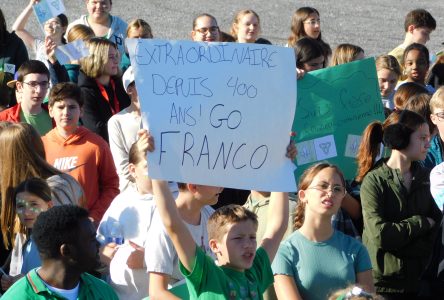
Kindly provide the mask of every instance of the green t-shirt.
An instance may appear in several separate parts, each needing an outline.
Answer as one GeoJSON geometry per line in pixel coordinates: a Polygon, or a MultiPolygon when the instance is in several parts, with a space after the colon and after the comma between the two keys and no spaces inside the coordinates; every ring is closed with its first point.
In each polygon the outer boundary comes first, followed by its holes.
{"type": "Polygon", "coordinates": [[[53,128],[51,119],[48,112],[44,110],[43,110],[38,114],[35,115],[31,114],[25,114],[21,109],[20,114],[20,120],[33,126],[41,136],[43,136],[47,133],[53,128]]]}
{"type": "MultiPolygon", "coordinates": [[[[48,289],[36,271],[38,269],[33,269],[24,277],[11,286],[1,298],[6,300],[10,299],[17,300],[21,299],[34,300],[42,299],[57,300],[65,299],[65,298],[48,289]]],[[[87,273],[83,273],[80,277],[79,293],[77,299],[82,300],[118,300],[117,296],[111,287],[103,281],[87,273]]]]}
{"type": "Polygon", "coordinates": [[[314,242],[309,240],[298,231],[296,231],[283,242],[281,244],[272,265],[274,275],[280,274],[293,277],[299,292],[303,299],[318,300],[323,300],[327,299],[328,294],[338,289],[346,288],[348,285],[356,283],[356,274],[362,272],[372,269],[370,258],[367,250],[361,242],[336,230],[328,240],[321,242],[314,242]]]}
{"type": "Polygon", "coordinates": [[[200,247],[196,247],[196,258],[194,268],[191,273],[186,270],[180,262],[180,269],[186,279],[188,290],[190,295],[190,299],[227,299],[232,300],[243,299],[260,300],[264,291],[273,283],[273,276],[268,255],[265,250],[261,247],[257,249],[255,258],[252,267],[244,272],[240,272],[229,268],[217,266],[214,261],[201,250],[200,247]]]}

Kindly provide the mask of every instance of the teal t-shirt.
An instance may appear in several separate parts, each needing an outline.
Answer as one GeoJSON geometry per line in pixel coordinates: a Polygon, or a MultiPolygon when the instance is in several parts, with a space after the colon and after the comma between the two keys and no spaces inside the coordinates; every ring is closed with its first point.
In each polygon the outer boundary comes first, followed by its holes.
{"type": "Polygon", "coordinates": [[[294,278],[299,292],[303,299],[314,300],[325,300],[330,293],[338,289],[345,288],[351,284],[356,283],[356,274],[365,271],[372,269],[371,262],[367,250],[363,244],[359,241],[336,230],[331,238],[323,242],[313,242],[304,237],[298,230],[291,235],[281,244],[272,265],[274,275],[287,275],[294,278]]]}
{"type": "Polygon", "coordinates": [[[35,115],[31,114],[25,114],[21,109],[20,114],[20,120],[33,126],[41,136],[43,136],[47,133],[53,128],[52,123],[51,117],[50,117],[48,112],[44,110],[43,110],[38,114],[35,115]]]}
{"type": "MultiPolygon", "coordinates": [[[[24,277],[19,280],[7,290],[7,292],[0,298],[6,300],[11,299],[16,300],[21,299],[36,300],[40,299],[57,300],[61,300],[65,298],[48,289],[36,271],[38,269],[33,269],[24,277]]],[[[111,287],[103,281],[87,273],[83,273],[80,277],[79,293],[77,298],[80,300],[118,300],[117,296],[111,287]]]]}
{"type": "Polygon", "coordinates": [[[211,257],[207,256],[199,247],[196,247],[196,258],[194,268],[190,273],[180,263],[180,269],[185,277],[190,297],[190,299],[224,299],[236,300],[245,299],[258,300],[263,299],[262,294],[274,280],[268,255],[263,248],[257,248],[256,255],[252,267],[244,272],[240,272],[229,268],[217,266],[211,257]]]}

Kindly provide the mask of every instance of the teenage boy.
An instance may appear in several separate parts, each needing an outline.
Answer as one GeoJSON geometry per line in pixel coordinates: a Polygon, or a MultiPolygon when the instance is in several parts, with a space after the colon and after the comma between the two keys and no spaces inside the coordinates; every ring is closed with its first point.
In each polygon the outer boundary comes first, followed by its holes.
{"type": "Polygon", "coordinates": [[[216,42],[220,41],[221,34],[215,17],[209,14],[204,13],[196,17],[193,21],[193,29],[191,32],[191,37],[193,41],[216,42]]]}
{"type": "Polygon", "coordinates": [[[444,87],[441,87],[434,93],[429,103],[430,113],[430,118],[432,122],[436,127],[439,133],[434,136],[430,142],[430,147],[427,154],[426,158],[423,163],[424,166],[431,169],[443,162],[444,150],[444,87]]]}
{"type": "MultiPolygon", "coordinates": [[[[216,210],[209,219],[207,226],[208,230],[209,246],[217,259],[217,265],[211,257],[207,256],[195,242],[188,229],[180,216],[166,181],[153,180],[154,197],[158,212],[178,254],[180,262],[180,270],[185,276],[188,290],[191,299],[231,299],[261,298],[264,291],[273,281],[273,277],[270,262],[273,260],[287,227],[288,217],[288,193],[272,192],[270,198],[270,212],[265,233],[261,242],[261,246],[257,249],[256,233],[258,225],[257,216],[247,209],[238,205],[227,205],[216,210]]],[[[148,148],[151,152],[155,146],[152,137],[148,136],[148,148]]],[[[287,152],[291,151],[290,147],[287,152]]]]}
{"type": "Polygon", "coordinates": [[[404,23],[405,37],[404,42],[388,53],[396,58],[401,66],[403,66],[402,60],[404,52],[407,46],[413,43],[417,43],[425,45],[430,38],[431,32],[435,30],[436,26],[436,21],[431,14],[427,11],[423,9],[416,9],[411,11],[406,15],[404,23]]]}
{"type": "MultiPolygon", "coordinates": [[[[161,221],[159,213],[155,212],[148,232],[147,241],[157,241],[145,249],[145,262],[149,276],[149,294],[152,299],[178,299],[167,289],[176,284],[184,278],[179,269],[179,259],[173,244],[161,221]]],[[[224,188],[186,183],[179,183],[179,193],[175,202],[179,214],[192,236],[194,241],[207,255],[211,255],[211,251],[208,244],[208,233],[206,228],[208,220],[214,211],[209,205],[213,205],[217,203],[220,194],[224,188]]]]}
{"type": "Polygon", "coordinates": [[[1,299],[78,299],[89,300],[108,299],[113,300],[118,299],[111,287],[101,280],[87,273],[100,266],[100,262],[98,253],[99,245],[96,239],[95,229],[88,217],[88,212],[84,209],[77,206],[63,205],[54,207],[39,215],[33,227],[32,235],[38,249],[42,262],[41,268],[34,269],[8,289],[1,299]]]}
{"type": "Polygon", "coordinates": [[[49,115],[47,105],[43,104],[43,101],[47,93],[49,86],[50,75],[49,71],[43,62],[36,60],[30,60],[23,63],[19,69],[18,72],[17,80],[8,82],[8,86],[16,88],[20,101],[12,107],[0,112],[0,121],[23,122],[30,124],[38,131],[40,135],[44,135],[53,128],[53,124],[49,115]]]}
{"type": "Polygon", "coordinates": [[[55,167],[73,176],[80,184],[83,188],[87,201],[87,208],[95,223],[98,224],[111,202],[119,193],[118,185],[119,181],[114,164],[109,146],[101,137],[85,128],[77,125],[82,114],[83,101],[82,101],[80,88],[75,83],[59,83],[52,88],[49,97],[49,114],[54,119],[56,127],[43,137],[47,161],[55,167]]]}
{"type": "Polygon", "coordinates": [[[125,53],[125,48],[124,44],[126,36],[127,23],[117,16],[112,16],[110,12],[112,8],[112,0],[85,0],[88,15],[83,15],[78,19],[69,24],[66,32],[67,34],[73,25],[81,24],[90,27],[94,32],[95,36],[108,39],[117,45],[119,51],[122,57],[125,53]]]}

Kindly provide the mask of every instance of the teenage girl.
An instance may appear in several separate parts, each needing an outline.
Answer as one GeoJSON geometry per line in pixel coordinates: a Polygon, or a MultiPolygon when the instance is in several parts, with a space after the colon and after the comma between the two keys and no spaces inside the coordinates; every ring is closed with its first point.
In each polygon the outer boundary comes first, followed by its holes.
{"type": "Polygon", "coordinates": [[[364,246],[357,240],[338,231],[333,229],[331,222],[332,216],[337,213],[346,194],[344,177],[342,173],[336,166],[325,163],[319,163],[306,170],[301,176],[298,191],[299,201],[296,208],[295,225],[296,231],[282,243],[274,260],[272,266],[275,277],[275,288],[278,299],[326,299],[327,295],[333,290],[345,287],[351,283],[357,283],[368,291],[374,290],[369,256],[364,246]]]}
{"type": "Polygon", "coordinates": [[[303,37],[307,37],[312,38],[318,40],[322,47],[326,62],[332,53],[330,46],[322,40],[321,33],[321,21],[319,12],[315,8],[309,7],[301,7],[293,13],[291,24],[291,33],[288,39],[287,46],[291,47],[295,47],[297,41],[303,37]]]}
{"type": "Polygon", "coordinates": [[[418,84],[414,82],[406,82],[398,87],[394,95],[393,100],[395,108],[395,110],[403,110],[407,102],[411,97],[424,93],[428,93],[428,92],[425,86],[423,85],[418,84]]]}
{"type": "Polygon", "coordinates": [[[3,289],[6,290],[16,281],[28,273],[32,269],[41,266],[41,262],[38,250],[31,237],[32,228],[36,219],[40,213],[45,211],[53,206],[51,198],[51,191],[48,185],[44,179],[36,178],[31,178],[18,185],[14,192],[13,198],[10,204],[15,207],[15,212],[20,221],[21,229],[16,235],[11,257],[9,272],[9,276],[5,275],[1,276],[1,284],[3,289]]]}
{"type": "Polygon", "coordinates": [[[429,52],[427,48],[423,45],[418,43],[413,43],[405,49],[402,62],[404,70],[404,74],[408,77],[406,80],[400,83],[400,85],[405,82],[413,82],[426,87],[426,88],[430,94],[434,94],[435,90],[432,86],[424,84],[429,67],[429,52]]]}
{"type": "Polygon", "coordinates": [[[347,63],[358,60],[364,59],[365,56],[364,51],[361,47],[351,44],[341,44],[337,46],[337,47],[334,51],[332,57],[331,66],[334,66],[347,63]]]}
{"type": "Polygon", "coordinates": [[[366,153],[359,153],[371,157],[375,157],[375,152],[379,152],[382,141],[385,147],[392,149],[389,158],[379,160],[374,166],[370,163],[360,170],[364,175],[360,192],[364,221],[363,241],[369,252],[372,263],[376,289],[380,293],[387,299],[417,299],[417,293],[419,289],[419,277],[426,265],[433,245],[437,224],[439,224],[442,216],[430,193],[429,169],[423,168],[418,161],[425,159],[430,143],[429,127],[425,119],[416,113],[407,110],[397,111],[399,115],[399,121],[384,128],[380,123],[374,123],[366,139],[361,142],[361,147],[367,149],[366,153]]]}
{"type": "Polygon", "coordinates": [[[400,66],[396,58],[390,55],[381,55],[376,58],[376,67],[379,86],[381,97],[382,102],[385,108],[392,110],[394,109],[393,96],[396,85],[401,75],[401,71],[400,66]]]}
{"type": "MultiPolygon", "coordinates": [[[[128,39],[129,38],[133,38],[152,39],[153,37],[151,26],[145,21],[142,19],[133,19],[128,25],[126,33],[128,39]]],[[[129,56],[128,51],[125,46],[125,51],[122,56],[121,58],[120,67],[123,73],[127,70],[130,65],[130,60],[129,56]]]]}
{"type": "Polygon", "coordinates": [[[231,28],[231,34],[237,42],[242,43],[250,43],[267,44],[271,44],[271,42],[267,40],[262,38],[257,38],[261,30],[260,19],[258,15],[255,11],[251,10],[240,10],[235,16],[232,23],[231,28]]]}
{"type": "Polygon", "coordinates": [[[37,38],[25,29],[26,25],[33,10],[33,5],[37,4],[40,0],[30,0],[30,2],[18,17],[14,23],[12,28],[23,41],[27,47],[33,49],[35,54],[35,59],[44,62],[50,71],[51,84],[54,85],[59,82],[65,82],[69,80],[66,70],[59,64],[55,55],[55,51],[56,47],[67,43],[66,42],[63,36],[65,34],[68,23],[67,15],[61,14],[44,22],[44,28],[45,36],[44,40],[37,38]]]}
{"type": "Polygon", "coordinates": [[[296,64],[297,68],[302,70],[308,72],[324,68],[325,66],[325,58],[322,47],[317,40],[310,38],[306,37],[297,41],[295,45],[296,59],[296,64]]]}

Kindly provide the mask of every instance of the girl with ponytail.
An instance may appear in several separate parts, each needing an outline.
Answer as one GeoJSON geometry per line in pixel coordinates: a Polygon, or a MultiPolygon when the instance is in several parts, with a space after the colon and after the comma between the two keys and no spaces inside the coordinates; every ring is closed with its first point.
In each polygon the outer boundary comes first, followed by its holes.
{"type": "Polygon", "coordinates": [[[372,262],[376,291],[388,299],[416,299],[419,288],[419,277],[426,265],[432,246],[436,230],[435,224],[440,223],[441,213],[437,207],[430,193],[429,170],[422,167],[418,161],[424,160],[430,145],[430,138],[429,127],[425,119],[417,113],[406,110],[398,111],[383,124],[375,122],[369,125],[364,133],[358,155],[358,173],[357,180],[362,182],[360,194],[364,220],[363,241],[369,252],[372,262]],[[375,160],[380,155],[381,141],[386,148],[392,149],[389,158],[383,159],[374,164],[375,160]]]}
{"type": "Polygon", "coordinates": [[[357,240],[333,228],[331,221],[333,215],[337,213],[346,194],[344,176],[337,166],[326,163],[319,163],[306,170],[301,177],[298,192],[299,199],[295,219],[295,226],[297,230],[282,243],[274,260],[272,266],[275,277],[275,288],[278,299],[326,299],[328,294],[333,290],[345,287],[351,283],[357,283],[368,291],[374,290],[369,256],[364,246],[357,240]]]}

